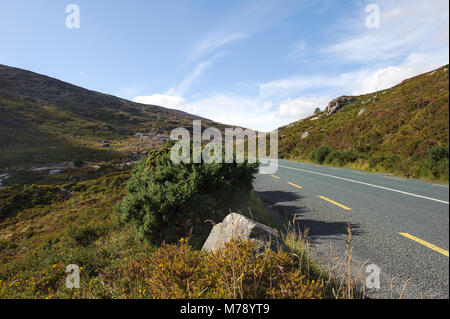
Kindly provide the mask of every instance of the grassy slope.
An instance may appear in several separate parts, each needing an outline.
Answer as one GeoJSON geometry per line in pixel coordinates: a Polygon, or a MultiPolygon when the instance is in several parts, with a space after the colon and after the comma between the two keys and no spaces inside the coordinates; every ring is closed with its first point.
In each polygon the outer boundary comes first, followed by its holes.
{"type": "Polygon", "coordinates": [[[135,132],[147,132],[169,134],[172,129],[178,127],[192,127],[192,120],[201,119],[204,127],[214,126],[223,130],[224,125],[176,110],[167,109],[159,106],[139,104],[112,96],[88,90],[45,76],[16,68],[0,65],[0,168],[4,167],[36,163],[53,163],[73,160],[76,155],[83,155],[85,160],[97,161],[123,157],[126,151],[138,151],[146,148],[140,144],[138,139],[132,137],[135,132]],[[108,140],[111,148],[107,149],[101,148],[101,140],[108,140]]]}
{"type": "MultiPolygon", "coordinates": [[[[448,146],[449,138],[449,78],[447,65],[436,70],[404,81],[395,87],[375,93],[356,96],[356,101],[344,107],[342,112],[312,120],[315,116],[309,117],[280,128],[279,133],[280,138],[279,151],[281,157],[297,160],[308,160],[310,153],[319,146],[326,145],[340,151],[352,151],[364,153],[365,159],[352,163],[351,167],[375,171],[388,172],[409,177],[421,177],[435,179],[422,167],[428,151],[433,146],[448,146]],[[306,130],[311,134],[305,139],[299,138],[306,130]],[[367,110],[360,116],[356,115],[363,108],[367,110]]],[[[448,181],[448,175],[440,179],[448,181]]]]}
{"type": "MultiPolygon", "coordinates": [[[[129,178],[130,170],[110,170],[100,177],[58,186],[18,186],[6,187],[0,190],[0,203],[8,205],[7,211],[14,212],[0,222],[0,298],[105,298],[123,298],[156,297],[142,294],[142,289],[148,286],[148,277],[151,273],[140,273],[140,279],[136,277],[140,270],[135,268],[137,264],[147,268],[157,247],[153,246],[144,240],[139,240],[132,224],[121,224],[114,210],[115,204],[123,197],[125,181],[129,178]],[[64,288],[65,278],[65,266],[74,263],[82,267],[82,290],[76,292],[64,288]]],[[[252,194],[249,207],[240,212],[262,223],[272,225],[271,219],[256,195],[252,194]]],[[[197,234],[193,229],[193,236],[203,236],[206,234],[197,234]]]]}

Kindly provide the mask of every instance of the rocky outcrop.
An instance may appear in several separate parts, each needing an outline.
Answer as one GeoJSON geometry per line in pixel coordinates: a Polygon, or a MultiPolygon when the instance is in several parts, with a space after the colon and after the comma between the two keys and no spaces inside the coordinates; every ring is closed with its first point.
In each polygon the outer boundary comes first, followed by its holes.
{"type": "Polygon", "coordinates": [[[304,132],[301,136],[301,139],[304,139],[308,137],[310,133],[308,131],[304,132]]]}
{"type": "Polygon", "coordinates": [[[272,228],[263,224],[259,223],[239,214],[231,213],[220,223],[215,225],[212,230],[203,246],[202,250],[209,252],[213,252],[222,247],[232,239],[238,239],[256,242],[256,253],[263,253],[267,248],[276,251],[282,249],[286,251],[286,247],[278,230],[272,228]]]}
{"type": "Polygon", "coordinates": [[[364,108],[360,110],[357,115],[358,117],[362,115],[366,110],[365,108],[364,108]]]}
{"type": "Polygon", "coordinates": [[[340,111],[343,107],[357,100],[353,97],[349,96],[341,96],[329,102],[328,106],[324,109],[324,113],[327,115],[331,115],[335,113],[340,111]]]}

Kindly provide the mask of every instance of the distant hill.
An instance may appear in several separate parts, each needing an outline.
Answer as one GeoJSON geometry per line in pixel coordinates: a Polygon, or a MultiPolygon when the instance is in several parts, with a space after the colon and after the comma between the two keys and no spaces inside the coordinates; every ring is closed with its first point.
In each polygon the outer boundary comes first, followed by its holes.
{"type": "Polygon", "coordinates": [[[66,161],[70,161],[81,155],[87,160],[98,160],[111,159],[123,156],[128,152],[145,150],[149,145],[161,143],[161,137],[167,136],[173,128],[180,127],[191,128],[193,119],[201,119],[204,126],[213,126],[223,129],[224,125],[183,112],[154,105],[146,105],[133,102],[113,96],[85,89],[53,78],[16,68],[0,65],[0,168],[17,165],[66,161]],[[142,136],[133,136],[138,133],[149,133],[146,146],[142,141],[142,136]]]}
{"type": "Polygon", "coordinates": [[[320,113],[279,128],[279,149],[280,157],[294,159],[365,169],[371,171],[387,172],[410,177],[421,177],[430,179],[448,181],[449,105],[449,77],[448,64],[435,70],[406,80],[392,88],[369,94],[350,97],[346,96],[334,100],[320,113]]]}

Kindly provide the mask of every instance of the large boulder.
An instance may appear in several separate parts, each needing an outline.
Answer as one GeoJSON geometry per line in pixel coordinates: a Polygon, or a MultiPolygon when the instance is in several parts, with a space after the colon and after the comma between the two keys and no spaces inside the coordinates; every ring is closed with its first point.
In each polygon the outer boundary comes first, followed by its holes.
{"type": "Polygon", "coordinates": [[[362,108],[358,113],[357,115],[358,117],[362,115],[366,110],[365,108],[362,108]]]}
{"type": "Polygon", "coordinates": [[[328,106],[324,109],[324,113],[327,115],[331,115],[339,111],[345,106],[357,100],[353,97],[349,96],[341,96],[329,102],[328,106]]]}
{"type": "Polygon", "coordinates": [[[215,225],[212,230],[203,246],[202,250],[209,252],[213,252],[219,249],[232,239],[238,239],[256,242],[256,254],[263,253],[268,249],[270,249],[276,252],[281,249],[287,250],[285,245],[278,230],[252,220],[239,214],[233,213],[227,215],[223,221],[215,225]]]}

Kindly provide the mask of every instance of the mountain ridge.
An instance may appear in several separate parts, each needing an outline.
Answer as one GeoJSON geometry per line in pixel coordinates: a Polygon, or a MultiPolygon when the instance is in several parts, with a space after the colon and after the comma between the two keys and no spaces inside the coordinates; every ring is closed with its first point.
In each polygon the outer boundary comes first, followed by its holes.
{"type": "Polygon", "coordinates": [[[0,64],[0,167],[16,165],[70,161],[80,154],[87,160],[105,160],[123,157],[125,152],[144,152],[162,143],[158,135],[168,135],[173,128],[182,127],[192,130],[192,120],[202,120],[202,127],[214,126],[222,130],[226,127],[236,127],[231,125],[226,125],[192,114],[156,105],[141,104],[111,95],[83,88],[60,80],[33,72],[0,64]],[[142,135],[137,137],[135,133],[144,133],[149,146],[142,142],[142,135]]]}

